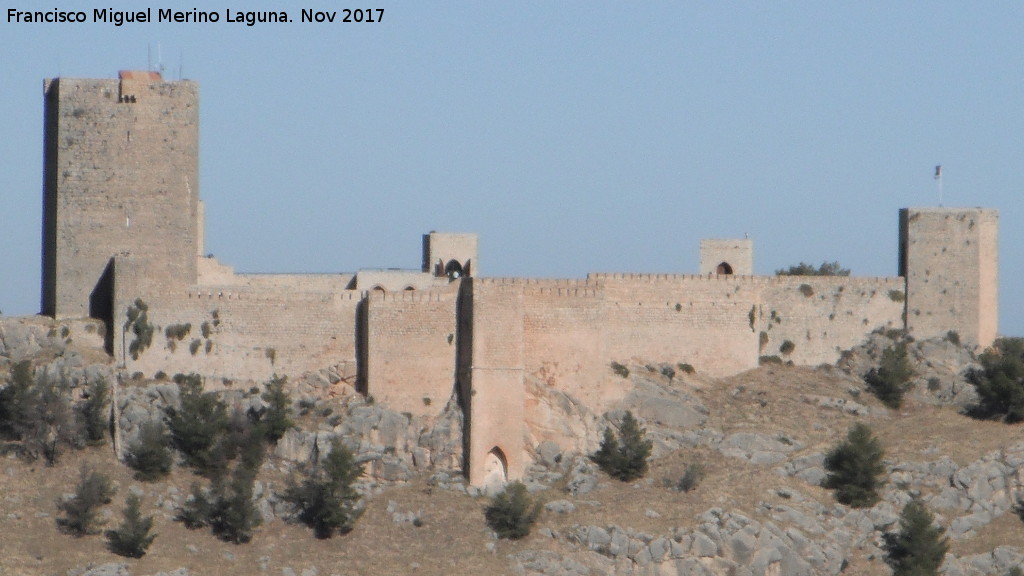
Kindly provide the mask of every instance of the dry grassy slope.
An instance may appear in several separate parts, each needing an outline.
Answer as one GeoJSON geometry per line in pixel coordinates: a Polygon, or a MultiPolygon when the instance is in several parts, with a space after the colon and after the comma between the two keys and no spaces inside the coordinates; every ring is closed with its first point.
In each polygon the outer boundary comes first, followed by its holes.
{"type": "MultiPolygon", "coordinates": [[[[485,500],[431,487],[423,480],[388,488],[373,497],[353,533],[318,542],[307,529],[275,521],[260,528],[251,544],[238,546],[217,541],[206,530],[190,531],[170,519],[168,511],[156,511],[158,537],[145,558],[129,561],[105,551],[101,535],[76,539],[57,532],[54,520],[56,499],[63,493],[72,491],[81,465],[86,462],[109,472],[121,486],[113,505],[108,507],[116,524],[129,486],[136,485],[126,468],[117,465],[107,448],[69,454],[58,466],[29,465],[13,458],[2,461],[0,509],[0,575],[66,574],[69,569],[90,563],[127,562],[134,576],[185,567],[195,575],[259,574],[263,556],[268,558],[266,574],[280,574],[285,566],[298,573],[316,567],[318,575],[343,574],[512,574],[509,553],[530,549],[550,549],[582,560],[584,555],[538,534],[543,527],[558,531],[576,524],[615,525],[663,536],[674,526],[693,527],[697,515],[715,506],[764,521],[755,510],[759,501],[787,503],[777,492],[784,487],[831,506],[831,493],[793,478],[778,476],[770,466],[752,465],[705,448],[683,450],[654,462],[646,480],[626,485],[602,476],[599,488],[576,499],[576,511],[565,516],[546,512],[530,537],[520,542],[494,542],[483,522],[485,500]],[[688,462],[702,461],[708,474],[695,491],[684,494],[663,487],[663,479],[677,479],[688,462]],[[398,512],[420,512],[425,525],[395,524],[386,508],[394,500],[398,512]]],[[[772,366],[718,381],[689,376],[675,382],[699,397],[710,412],[706,426],[726,433],[755,432],[771,435],[782,434],[805,445],[790,457],[825,451],[844,436],[849,426],[859,419],[871,424],[893,460],[934,460],[946,454],[962,465],[1021,438],[1021,428],[967,419],[951,408],[922,404],[910,399],[899,413],[890,412],[865,393],[856,400],[871,407],[871,416],[854,416],[801,401],[801,394],[851,399],[850,389],[861,388],[860,382],[838,371],[772,366]]],[[[987,552],[996,546],[1024,544],[1024,525],[1009,513],[982,529],[977,537],[954,542],[952,551],[960,555],[987,552]]],[[[194,477],[178,469],[167,483],[144,485],[148,508],[172,486],[186,494],[194,477]]],[[[847,574],[887,574],[882,560],[853,556],[847,574]]],[[[539,495],[546,500],[571,498],[557,485],[539,495]]],[[[267,472],[260,480],[281,483],[284,479],[267,472]]]]}

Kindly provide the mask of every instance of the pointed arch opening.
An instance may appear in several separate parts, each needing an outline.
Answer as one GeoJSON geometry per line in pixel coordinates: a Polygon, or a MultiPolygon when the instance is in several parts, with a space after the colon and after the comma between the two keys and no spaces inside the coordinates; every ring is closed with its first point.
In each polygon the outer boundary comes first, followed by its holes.
{"type": "Polygon", "coordinates": [[[504,486],[507,481],[507,472],[508,468],[507,461],[503,451],[499,447],[495,446],[489,451],[484,460],[484,480],[483,485],[488,491],[493,490],[499,490],[504,486]]]}
{"type": "Polygon", "coordinates": [[[717,267],[715,272],[719,275],[733,275],[733,270],[732,266],[728,263],[723,261],[717,267]]]}

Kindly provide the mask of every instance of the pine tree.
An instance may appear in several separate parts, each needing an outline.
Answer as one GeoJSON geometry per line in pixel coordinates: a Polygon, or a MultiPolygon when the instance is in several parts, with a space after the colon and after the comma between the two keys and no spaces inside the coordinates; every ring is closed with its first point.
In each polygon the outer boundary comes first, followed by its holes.
{"type": "Polygon", "coordinates": [[[485,518],[488,526],[496,532],[500,538],[515,539],[520,539],[528,535],[541,510],[541,502],[531,502],[526,487],[520,482],[513,482],[506,487],[504,491],[495,496],[485,511],[485,518]]]}
{"type": "Polygon", "coordinates": [[[353,485],[363,473],[363,465],[356,464],[352,453],[336,438],[328,455],[300,484],[290,483],[283,498],[296,508],[298,519],[312,528],[317,538],[330,538],[335,532],[344,533],[350,531],[357,516],[356,506],[360,497],[353,485]]]}
{"type": "Polygon", "coordinates": [[[101,378],[93,382],[88,391],[88,398],[81,405],[80,412],[88,444],[93,445],[101,445],[105,443],[110,423],[109,401],[110,397],[109,386],[105,380],[101,378]]]}
{"type": "Polygon", "coordinates": [[[292,411],[291,407],[292,401],[284,387],[287,382],[287,377],[279,377],[275,375],[266,385],[267,389],[260,397],[267,403],[267,407],[258,414],[258,424],[266,440],[271,443],[275,443],[295,424],[291,419],[292,411]]]}
{"type": "Polygon", "coordinates": [[[591,456],[592,460],[604,471],[613,477],[623,481],[631,481],[642,477],[646,474],[648,467],[647,461],[653,446],[651,441],[645,439],[645,430],[641,427],[631,412],[627,411],[623,417],[618,438],[614,435],[610,428],[606,428],[602,442],[598,451],[591,456]]]}
{"type": "Polygon", "coordinates": [[[176,378],[181,389],[180,409],[171,408],[167,409],[167,421],[174,446],[183,453],[190,466],[200,473],[209,475],[216,470],[219,463],[213,461],[212,449],[219,438],[227,428],[229,420],[226,406],[215,393],[203,393],[201,379],[197,374],[176,378]]]}
{"type": "Polygon", "coordinates": [[[136,478],[143,481],[152,481],[166,476],[171,470],[173,462],[173,455],[168,446],[169,440],[163,425],[160,421],[150,421],[143,424],[138,437],[129,447],[126,457],[127,464],[136,471],[136,478]]]}
{"type": "Polygon", "coordinates": [[[80,474],[80,480],[72,499],[59,501],[57,506],[64,516],[56,521],[62,530],[72,535],[79,536],[96,533],[102,523],[98,516],[98,511],[100,507],[110,502],[115,492],[113,485],[109,477],[88,467],[82,467],[80,474]]]}
{"type": "Polygon", "coordinates": [[[824,464],[828,474],[822,485],[836,490],[836,498],[839,502],[855,507],[870,507],[880,499],[877,492],[884,482],[880,477],[886,471],[883,462],[884,452],[879,441],[874,437],[870,428],[862,423],[857,423],[849,430],[846,441],[837,446],[826,455],[824,464]]]}
{"type": "Polygon", "coordinates": [[[906,349],[906,342],[899,342],[894,346],[884,349],[882,355],[880,365],[877,369],[873,368],[864,376],[864,380],[868,385],[870,391],[889,408],[897,409],[901,406],[902,400],[910,379],[914,373],[909,362],[906,349]]]}
{"type": "Polygon", "coordinates": [[[948,540],[943,534],[944,528],[934,525],[934,517],[919,499],[915,498],[904,507],[901,514],[899,532],[885,535],[886,562],[893,568],[893,576],[936,576],[949,547],[948,540]]]}
{"type": "Polygon", "coordinates": [[[153,516],[142,517],[140,510],[141,499],[134,494],[128,496],[126,508],[124,510],[124,519],[121,525],[115,530],[106,531],[106,536],[109,549],[116,554],[133,558],[142,558],[157,535],[151,533],[153,522],[153,516]]]}

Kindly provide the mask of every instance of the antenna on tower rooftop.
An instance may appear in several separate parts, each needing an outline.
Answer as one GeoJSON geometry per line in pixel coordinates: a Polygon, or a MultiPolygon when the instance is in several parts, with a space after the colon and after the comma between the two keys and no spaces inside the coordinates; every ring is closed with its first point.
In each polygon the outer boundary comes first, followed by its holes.
{"type": "Polygon", "coordinates": [[[943,207],[943,198],[942,175],[942,165],[935,165],[935,171],[934,178],[937,184],[938,191],[939,197],[939,207],[943,207]]]}

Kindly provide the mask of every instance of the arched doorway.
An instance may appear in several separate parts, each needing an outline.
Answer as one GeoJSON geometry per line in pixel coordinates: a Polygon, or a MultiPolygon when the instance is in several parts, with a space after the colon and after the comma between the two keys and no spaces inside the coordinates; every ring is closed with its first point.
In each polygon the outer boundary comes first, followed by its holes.
{"type": "Polygon", "coordinates": [[[733,274],[733,270],[730,264],[726,262],[721,262],[716,269],[716,273],[720,275],[729,275],[733,274]]]}
{"type": "Polygon", "coordinates": [[[483,487],[488,494],[495,494],[501,491],[507,481],[507,461],[503,452],[500,448],[494,447],[489,451],[484,460],[484,476],[483,487]]]}
{"type": "Polygon", "coordinates": [[[453,259],[448,262],[445,267],[445,274],[452,280],[459,278],[463,275],[463,267],[458,261],[453,259]]]}

